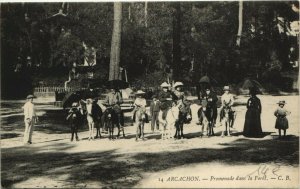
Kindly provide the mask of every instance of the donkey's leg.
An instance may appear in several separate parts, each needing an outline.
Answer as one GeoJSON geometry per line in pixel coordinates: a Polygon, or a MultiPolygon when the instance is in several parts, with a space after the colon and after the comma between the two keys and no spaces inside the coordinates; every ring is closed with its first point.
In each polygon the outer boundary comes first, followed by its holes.
{"type": "Polygon", "coordinates": [[[216,135],[214,133],[215,121],[213,121],[212,124],[211,130],[212,136],[216,135]]]}
{"type": "Polygon", "coordinates": [[[182,121],[180,125],[181,134],[181,138],[184,138],[183,129],[183,127],[184,123],[182,121]]]}
{"type": "Polygon", "coordinates": [[[227,127],[228,127],[227,136],[231,136],[230,133],[230,120],[228,120],[226,128],[227,127]]]}
{"type": "Polygon", "coordinates": [[[144,123],[142,121],[141,126],[141,130],[142,138],[144,141],[144,123]]]}
{"type": "Polygon", "coordinates": [[[201,127],[201,132],[200,136],[202,139],[204,132],[204,124],[202,122],[201,127]]]}
{"type": "MultiPolygon", "coordinates": [[[[220,125],[224,125],[225,129],[226,130],[227,126],[226,128],[226,123],[224,123],[224,118],[223,118],[220,123],[222,124],[220,125]]],[[[222,131],[221,137],[224,137],[224,128],[222,131]]],[[[225,132],[226,132],[227,131],[225,131],[225,132]]]]}
{"type": "Polygon", "coordinates": [[[136,141],[137,141],[139,137],[138,138],[139,134],[139,123],[135,123],[136,127],[136,141]]]}
{"type": "Polygon", "coordinates": [[[112,127],[110,122],[107,122],[106,124],[108,131],[109,136],[109,140],[111,140],[112,136],[111,137],[111,132],[112,128],[110,127],[112,127]]]}
{"type": "Polygon", "coordinates": [[[74,135],[74,130],[75,124],[73,123],[71,123],[71,141],[73,141],[74,135]]]}
{"type": "Polygon", "coordinates": [[[92,122],[91,125],[91,135],[93,141],[94,139],[94,122],[92,122]]]}

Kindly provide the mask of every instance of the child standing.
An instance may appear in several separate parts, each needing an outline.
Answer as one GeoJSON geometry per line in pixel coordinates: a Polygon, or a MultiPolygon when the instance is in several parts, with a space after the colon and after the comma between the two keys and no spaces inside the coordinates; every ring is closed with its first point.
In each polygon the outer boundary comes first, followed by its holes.
{"type": "Polygon", "coordinates": [[[279,106],[274,113],[275,116],[277,117],[275,125],[275,128],[278,129],[279,133],[279,139],[281,136],[281,130],[285,131],[284,132],[284,138],[286,135],[286,129],[290,128],[289,127],[288,122],[288,118],[287,120],[286,116],[292,113],[288,111],[284,108],[285,103],[286,105],[285,101],[280,101],[277,103],[279,106]]]}

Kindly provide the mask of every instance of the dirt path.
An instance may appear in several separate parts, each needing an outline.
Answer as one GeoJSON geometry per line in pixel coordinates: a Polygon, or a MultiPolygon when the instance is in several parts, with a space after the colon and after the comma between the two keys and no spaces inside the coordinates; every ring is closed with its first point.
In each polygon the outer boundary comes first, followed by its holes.
{"type": "MultiPolygon", "coordinates": [[[[92,141],[86,140],[88,133],[82,130],[79,135],[81,140],[77,142],[69,142],[69,132],[60,132],[52,134],[50,129],[38,129],[38,127],[51,127],[44,121],[42,125],[38,125],[33,137],[34,144],[27,146],[22,146],[22,133],[24,129],[20,120],[8,120],[3,118],[5,134],[16,134],[1,140],[2,160],[1,180],[4,187],[24,187],[35,188],[46,187],[51,188],[72,187],[89,188],[106,186],[111,187],[117,186],[122,187],[152,187],[156,186],[165,187],[249,187],[249,181],[254,188],[264,186],[271,187],[275,184],[279,187],[289,186],[294,187],[298,186],[299,132],[298,128],[299,122],[298,96],[260,96],[263,105],[262,122],[263,130],[266,134],[265,138],[255,139],[246,138],[241,135],[246,110],[244,106],[236,106],[235,108],[238,114],[232,137],[220,137],[200,138],[200,129],[195,120],[189,125],[184,126],[186,139],[165,141],[160,140],[160,133],[150,133],[150,125],[146,125],[146,141],[135,142],[135,128],[131,126],[126,127],[126,138],[113,141],[109,141],[106,137],[92,141]],[[291,110],[292,114],[289,118],[290,123],[289,136],[284,140],[277,139],[277,134],[274,128],[275,118],[272,113],[276,107],[276,102],[284,98],[289,104],[285,107],[291,110]],[[244,177],[252,173],[252,180],[238,180],[237,176],[244,177]],[[267,181],[260,178],[266,174],[267,181]]],[[[216,135],[221,135],[222,127],[215,127],[216,135]]],[[[246,103],[246,98],[240,98],[236,100],[240,104],[246,103]]],[[[42,115],[47,116],[48,112],[42,115]]]]}

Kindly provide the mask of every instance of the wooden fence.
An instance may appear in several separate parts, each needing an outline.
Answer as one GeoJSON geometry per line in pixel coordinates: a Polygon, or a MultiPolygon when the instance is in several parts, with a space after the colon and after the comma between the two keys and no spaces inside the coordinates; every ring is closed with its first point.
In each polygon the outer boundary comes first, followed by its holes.
{"type": "Polygon", "coordinates": [[[46,87],[42,86],[44,87],[35,87],[34,90],[34,95],[38,98],[54,98],[55,100],[56,94],[57,93],[67,93],[71,91],[72,91],[76,90],[74,88],[70,88],[70,87],[66,89],[64,87],[50,86],[46,87]]]}

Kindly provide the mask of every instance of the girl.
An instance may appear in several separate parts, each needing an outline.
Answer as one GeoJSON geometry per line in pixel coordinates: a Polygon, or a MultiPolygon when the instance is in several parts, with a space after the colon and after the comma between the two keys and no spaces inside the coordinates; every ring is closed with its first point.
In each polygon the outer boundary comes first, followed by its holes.
{"type": "Polygon", "coordinates": [[[285,101],[280,101],[277,103],[279,106],[274,113],[275,116],[277,117],[275,125],[275,128],[278,129],[279,133],[279,139],[281,136],[281,130],[285,131],[284,132],[284,138],[286,135],[286,128],[287,130],[289,126],[288,123],[288,118],[287,120],[286,116],[292,113],[288,111],[284,108],[285,103],[286,105],[285,101]]]}

